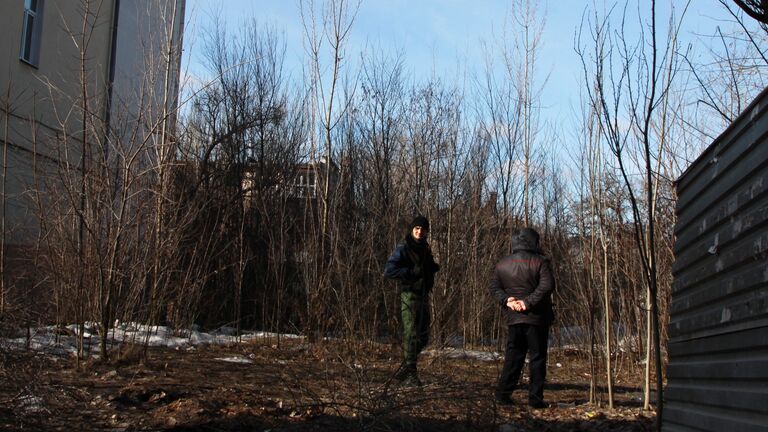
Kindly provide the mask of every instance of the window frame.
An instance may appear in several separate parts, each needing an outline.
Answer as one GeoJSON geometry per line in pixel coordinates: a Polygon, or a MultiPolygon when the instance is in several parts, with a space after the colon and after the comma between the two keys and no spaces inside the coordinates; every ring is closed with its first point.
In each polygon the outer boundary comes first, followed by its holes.
{"type": "Polygon", "coordinates": [[[36,68],[39,66],[42,25],[42,20],[44,0],[24,0],[24,8],[22,28],[19,56],[19,60],[27,64],[36,68]]]}

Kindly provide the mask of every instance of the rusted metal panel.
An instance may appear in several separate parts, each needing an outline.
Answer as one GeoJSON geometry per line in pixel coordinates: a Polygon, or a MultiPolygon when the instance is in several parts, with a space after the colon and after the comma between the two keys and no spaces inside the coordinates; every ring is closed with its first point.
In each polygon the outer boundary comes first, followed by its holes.
{"type": "Polygon", "coordinates": [[[768,332],[763,327],[749,330],[696,339],[669,345],[670,360],[667,371],[669,383],[665,394],[664,426],[668,425],[691,427],[695,430],[764,431],[768,429],[768,375],[768,332]]]}
{"type": "MultiPolygon", "coordinates": [[[[765,223],[768,210],[765,204],[768,199],[768,167],[762,165],[757,173],[752,173],[741,181],[736,189],[730,191],[728,198],[713,206],[692,223],[678,220],[678,231],[676,235],[676,257],[674,271],[687,267],[697,260],[707,255],[702,253],[702,248],[709,252],[712,247],[717,251],[724,244],[740,235],[765,223]]],[[[768,153],[768,144],[764,144],[765,150],[768,153]]],[[[767,161],[768,156],[763,155],[767,161]]]]}
{"type": "MultiPolygon", "coordinates": [[[[698,285],[711,281],[713,277],[727,279],[731,277],[729,273],[735,271],[744,266],[753,264],[757,267],[764,267],[768,262],[765,255],[768,251],[768,224],[762,223],[754,230],[739,234],[736,238],[722,240],[719,236],[715,235],[711,240],[704,243],[699,251],[700,256],[696,260],[692,260],[688,267],[675,269],[674,273],[675,279],[674,292],[680,293],[697,288],[698,285]]],[[[761,282],[766,278],[761,277],[761,282]]]]}
{"type": "Polygon", "coordinates": [[[682,430],[722,432],[720,431],[739,432],[766,432],[765,422],[768,421],[768,417],[762,416],[755,416],[743,417],[737,412],[727,409],[721,409],[717,407],[681,402],[669,402],[665,407],[662,431],[682,430]],[[680,429],[671,429],[677,427],[680,429]]]}
{"type": "Polygon", "coordinates": [[[673,293],[670,309],[669,343],[693,338],[768,325],[768,92],[764,91],[749,107],[692,165],[677,182],[678,194],[673,293]]]}
{"type": "Polygon", "coordinates": [[[669,331],[670,341],[701,336],[700,332],[706,330],[711,333],[732,331],[749,326],[751,320],[756,325],[768,325],[768,240],[768,195],[762,194],[752,200],[750,205],[743,205],[743,211],[733,213],[731,217],[711,229],[689,248],[680,250],[676,241],[676,263],[673,270],[674,280],[669,331]]]}
{"type": "Polygon", "coordinates": [[[764,90],[750,105],[688,168],[677,181],[677,191],[687,195],[678,200],[678,208],[689,208],[691,200],[695,199],[695,195],[688,194],[689,189],[705,189],[707,183],[726,167],[732,165],[735,160],[743,157],[744,147],[748,147],[756,142],[756,137],[764,133],[764,129],[752,127],[764,123],[767,109],[766,103],[768,91],[764,90]],[[734,147],[738,147],[737,151],[733,151],[734,147]]]}
{"type": "Polygon", "coordinates": [[[672,295],[670,306],[667,379],[663,429],[669,431],[768,431],[768,88],[745,111],[689,168],[677,182],[678,201],[672,295]]]}

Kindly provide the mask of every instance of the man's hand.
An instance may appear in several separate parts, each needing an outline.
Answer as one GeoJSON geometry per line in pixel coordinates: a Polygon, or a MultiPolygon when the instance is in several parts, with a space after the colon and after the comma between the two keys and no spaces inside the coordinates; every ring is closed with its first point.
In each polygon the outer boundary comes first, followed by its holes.
{"type": "Polygon", "coordinates": [[[527,308],[524,302],[513,297],[509,297],[506,302],[506,306],[515,311],[520,312],[527,310],[527,308]]]}

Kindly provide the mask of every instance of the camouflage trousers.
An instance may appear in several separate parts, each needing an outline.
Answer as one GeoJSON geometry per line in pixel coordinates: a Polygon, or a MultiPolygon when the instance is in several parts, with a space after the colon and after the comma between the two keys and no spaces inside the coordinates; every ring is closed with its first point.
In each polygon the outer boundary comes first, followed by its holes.
{"type": "Polygon", "coordinates": [[[425,348],[429,340],[430,315],[428,298],[426,294],[417,293],[409,291],[403,291],[400,296],[401,298],[401,313],[403,332],[403,347],[405,364],[409,366],[415,366],[417,361],[418,354],[425,348]]]}

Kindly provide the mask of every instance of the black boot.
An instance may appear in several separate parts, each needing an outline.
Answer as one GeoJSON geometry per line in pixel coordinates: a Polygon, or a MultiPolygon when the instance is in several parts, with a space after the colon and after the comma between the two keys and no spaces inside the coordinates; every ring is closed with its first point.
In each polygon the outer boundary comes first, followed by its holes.
{"type": "Polygon", "coordinates": [[[404,384],[412,386],[416,386],[421,387],[423,384],[419,378],[418,375],[416,368],[414,367],[409,375],[404,382],[404,384]]]}
{"type": "Polygon", "coordinates": [[[418,376],[417,369],[415,364],[406,364],[401,367],[394,376],[396,380],[407,386],[422,386],[422,382],[420,380],[418,376]]]}
{"type": "Polygon", "coordinates": [[[394,379],[399,382],[402,382],[407,379],[411,372],[410,369],[412,368],[408,365],[406,364],[402,364],[398,369],[394,375],[394,379]]]}

